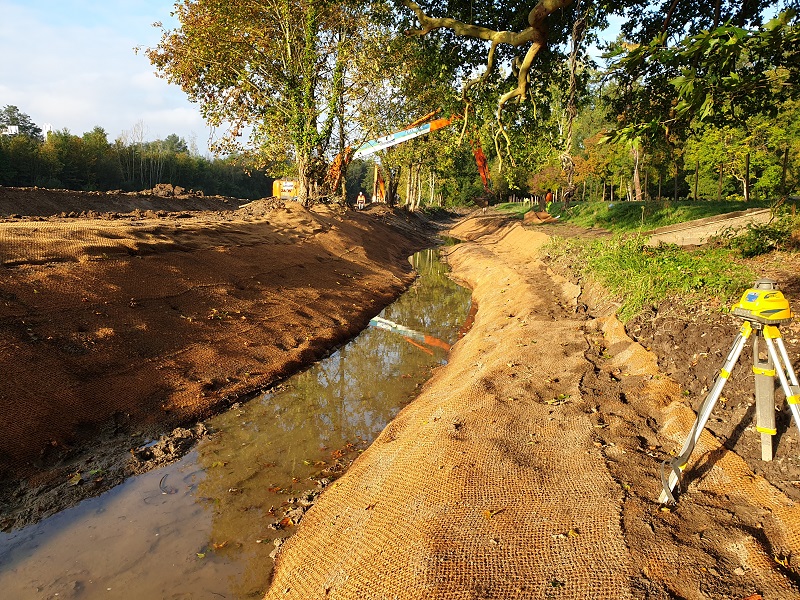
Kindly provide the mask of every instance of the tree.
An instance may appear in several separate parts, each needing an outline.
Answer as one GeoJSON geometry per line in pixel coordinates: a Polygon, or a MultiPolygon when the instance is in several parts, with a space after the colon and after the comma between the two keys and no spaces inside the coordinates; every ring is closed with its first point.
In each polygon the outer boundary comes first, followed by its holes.
{"type": "Polygon", "coordinates": [[[249,144],[259,152],[263,163],[293,164],[300,182],[300,197],[311,203],[330,192],[325,187],[328,162],[337,151],[332,145],[337,116],[348,116],[353,107],[344,103],[364,96],[381,69],[376,60],[385,55],[389,7],[380,1],[341,0],[320,2],[305,0],[245,0],[234,3],[223,0],[188,0],[174,7],[181,28],[164,32],[158,47],[147,50],[147,55],[162,76],[182,87],[192,101],[198,102],[207,121],[213,126],[224,129],[215,149],[231,151],[244,148],[237,138],[249,129],[249,144]],[[373,57],[370,61],[357,60],[358,57],[373,57]]]}
{"type": "Polygon", "coordinates": [[[19,134],[30,138],[39,141],[43,140],[41,128],[34,124],[31,119],[27,114],[23,113],[14,105],[6,105],[0,112],[0,130],[4,129],[8,126],[18,126],[19,134]]]}

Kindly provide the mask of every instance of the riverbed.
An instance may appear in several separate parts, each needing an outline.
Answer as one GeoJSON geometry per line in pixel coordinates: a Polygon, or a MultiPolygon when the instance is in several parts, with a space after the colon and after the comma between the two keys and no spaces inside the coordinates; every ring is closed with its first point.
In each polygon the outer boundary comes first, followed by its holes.
{"type": "Polygon", "coordinates": [[[399,300],[385,309],[366,331],[313,367],[273,390],[240,404],[205,424],[211,433],[179,462],[131,479],[104,494],[29,527],[0,535],[0,587],[9,598],[256,598],[264,594],[270,575],[275,541],[291,535],[308,503],[301,503],[332,483],[398,412],[416,396],[433,369],[445,363],[449,346],[461,336],[470,308],[470,293],[450,280],[436,250],[426,250],[411,257],[420,278],[399,300]]]}

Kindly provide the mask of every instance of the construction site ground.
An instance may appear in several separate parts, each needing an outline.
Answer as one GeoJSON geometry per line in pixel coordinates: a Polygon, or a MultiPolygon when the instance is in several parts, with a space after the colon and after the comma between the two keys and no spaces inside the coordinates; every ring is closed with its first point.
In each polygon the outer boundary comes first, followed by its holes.
{"type": "MultiPolygon", "coordinates": [[[[472,330],[454,346],[449,361],[342,476],[326,489],[279,550],[267,598],[615,598],[791,598],[800,595],[800,441],[780,395],[775,461],[760,461],[760,436],[755,430],[749,347],[735,370],[690,463],[676,507],[658,505],[661,464],[681,447],[702,399],[723,362],[740,324],[716,303],[697,305],[676,297],[624,326],[614,317],[616,303],[596,284],[575,279],[568,263],[551,261],[545,249],[549,236],[602,235],[557,223],[521,223],[487,210],[464,217],[449,233],[464,243],[444,249],[456,279],[471,287],[478,310],[472,330]]],[[[0,226],[3,265],[0,282],[0,368],[9,375],[0,383],[3,526],[19,526],[83,495],[94,493],[130,472],[129,449],[156,433],[200,418],[312,361],[351,336],[413,279],[404,256],[430,242],[433,229],[425,220],[377,206],[361,212],[259,203],[228,212],[118,215],[116,219],[9,219],[0,226]],[[88,473],[108,443],[102,476],[75,481],[75,472],[88,473]]],[[[782,253],[751,260],[758,274],[776,279],[796,310],[800,289],[798,256],[782,253]]],[[[797,365],[798,324],[780,327],[792,360],[797,365]]]]}

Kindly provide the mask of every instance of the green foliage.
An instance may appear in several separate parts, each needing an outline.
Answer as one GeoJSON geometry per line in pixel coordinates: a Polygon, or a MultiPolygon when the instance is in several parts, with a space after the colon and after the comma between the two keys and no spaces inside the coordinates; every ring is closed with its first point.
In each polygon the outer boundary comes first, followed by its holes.
{"type": "Polygon", "coordinates": [[[667,202],[616,202],[612,203],[602,202],[591,202],[575,204],[561,215],[562,220],[585,227],[595,226],[618,232],[630,232],[640,230],[650,230],[665,226],[759,206],[768,207],[767,203],[750,203],[746,205],[740,202],[731,201],[711,202],[696,202],[684,201],[679,203],[667,202]]]}
{"type": "Polygon", "coordinates": [[[800,226],[800,219],[789,214],[785,214],[765,224],[751,223],[742,228],[725,230],[719,237],[720,241],[728,247],[738,252],[741,257],[748,258],[758,256],[776,250],[784,250],[797,248],[798,244],[792,235],[800,226]]]}
{"type": "Polygon", "coordinates": [[[730,250],[722,248],[711,248],[689,251],[674,245],[647,246],[646,237],[621,235],[609,240],[588,241],[556,238],[547,248],[553,258],[566,257],[573,264],[577,264],[582,275],[596,279],[621,301],[619,316],[623,323],[645,310],[657,307],[661,302],[670,297],[701,301],[714,299],[726,302],[734,299],[752,282],[754,275],[749,269],[735,261],[730,250]]]}
{"type": "Polygon", "coordinates": [[[189,152],[185,141],[173,134],[165,139],[147,142],[118,139],[113,145],[108,142],[106,132],[99,126],[78,137],[65,129],[49,133],[47,141],[26,135],[0,136],[0,186],[35,186],[89,191],[94,190],[106,191],[119,189],[130,191],[149,189],[160,183],[167,183],[208,194],[253,199],[270,196],[272,179],[262,170],[238,156],[211,160],[189,152]]]}

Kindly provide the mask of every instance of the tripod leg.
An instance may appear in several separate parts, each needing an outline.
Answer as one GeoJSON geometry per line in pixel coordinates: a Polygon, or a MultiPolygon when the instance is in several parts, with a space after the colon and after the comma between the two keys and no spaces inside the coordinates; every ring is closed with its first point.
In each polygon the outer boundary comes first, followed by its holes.
{"type": "Polygon", "coordinates": [[[776,366],[776,370],[788,403],[791,412],[796,425],[800,431],[800,385],[792,366],[778,328],[774,326],[768,326],[764,328],[764,336],[767,347],[771,357],[776,366]],[[776,345],[780,352],[780,356],[776,349],[776,345]],[[787,380],[787,374],[788,372],[789,380],[787,380]]]}
{"type": "Polygon", "coordinates": [[[761,346],[759,342],[764,340],[762,332],[757,330],[753,342],[753,370],[755,382],[755,392],[757,419],[757,430],[761,435],[761,442],[762,460],[771,461],[773,457],[772,437],[777,433],[775,426],[775,402],[774,398],[775,388],[775,364],[770,353],[763,360],[760,354],[761,346]]]}
{"type": "Polygon", "coordinates": [[[663,504],[668,503],[673,503],[675,499],[672,493],[679,481],[682,471],[686,466],[693,450],[730,374],[740,355],[746,342],[753,330],[750,322],[745,322],[740,329],[726,360],[711,389],[704,400],[699,411],[698,416],[688,435],[680,454],[669,463],[671,470],[668,479],[664,472],[665,462],[662,466],[662,490],[658,501],[663,504]]]}

